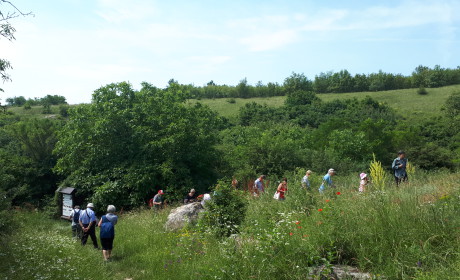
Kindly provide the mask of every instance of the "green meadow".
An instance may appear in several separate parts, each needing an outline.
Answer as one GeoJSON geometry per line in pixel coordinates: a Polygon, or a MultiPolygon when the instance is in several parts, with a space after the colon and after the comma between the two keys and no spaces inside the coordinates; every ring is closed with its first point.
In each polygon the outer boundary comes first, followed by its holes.
{"type": "MultiPolygon", "coordinates": [[[[408,120],[414,122],[439,115],[446,100],[452,93],[460,91],[460,85],[453,85],[444,87],[427,89],[428,95],[419,95],[416,89],[407,89],[386,91],[370,92],[365,92],[317,94],[323,101],[331,101],[335,99],[349,99],[353,98],[362,99],[369,96],[376,100],[387,104],[408,120]]],[[[230,103],[228,98],[214,99],[188,100],[191,103],[199,102],[208,106],[212,109],[218,112],[223,116],[231,119],[236,117],[240,108],[249,102],[254,102],[272,107],[278,107],[284,104],[285,96],[278,96],[267,98],[250,98],[246,99],[238,98],[234,98],[235,103],[230,103]]]]}
{"type": "Polygon", "coordinates": [[[299,187],[303,169],[288,175],[290,182],[286,202],[272,200],[276,183],[271,183],[266,193],[259,198],[244,195],[249,210],[237,236],[219,238],[201,226],[190,226],[178,232],[166,232],[163,227],[171,207],[156,213],[146,208],[119,214],[120,218],[116,231],[112,261],[103,263],[101,251],[93,249],[90,243],[84,247],[71,237],[70,222],[50,219],[42,212],[17,210],[13,218],[17,228],[11,236],[1,239],[0,270],[3,279],[236,279],[306,279],[311,267],[322,265],[327,269],[337,263],[355,266],[371,274],[373,279],[457,279],[460,272],[460,217],[458,213],[460,207],[459,174],[417,171],[410,178],[410,182],[397,188],[389,182],[383,189],[377,189],[371,185],[366,193],[357,193],[358,179],[353,176],[334,176],[337,187],[320,196],[316,190],[322,174],[312,174],[313,190],[307,191],[299,187]]]}

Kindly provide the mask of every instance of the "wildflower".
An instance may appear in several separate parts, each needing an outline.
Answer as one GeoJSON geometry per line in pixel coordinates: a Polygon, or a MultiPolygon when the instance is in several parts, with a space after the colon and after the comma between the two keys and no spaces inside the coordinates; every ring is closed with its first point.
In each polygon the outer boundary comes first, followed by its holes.
{"type": "Polygon", "coordinates": [[[324,210],[321,208],[317,210],[320,212],[324,210]]]}
{"type": "Polygon", "coordinates": [[[296,221],[296,223],[294,224],[299,225],[300,223],[300,221],[296,221]]]}
{"type": "Polygon", "coordinates": [[[291,232],[288,234],[291,236],[293,236],[293,233],[291,232]]]}
{"type": "Polygon", "coordinates": [[[330,202],[329,198],[328,200],[327,198],[326,203],[330,202]]]}
{"type": "Polygon", "coordinates": [[[303,228],[301,226],[297,226],[298,230],[299,229],[303,228]]]}
{"type": "Polygon", "coordinates": [[[335,194],[340,195],[341,195],[341,192],[338,192],[335,194]]]}

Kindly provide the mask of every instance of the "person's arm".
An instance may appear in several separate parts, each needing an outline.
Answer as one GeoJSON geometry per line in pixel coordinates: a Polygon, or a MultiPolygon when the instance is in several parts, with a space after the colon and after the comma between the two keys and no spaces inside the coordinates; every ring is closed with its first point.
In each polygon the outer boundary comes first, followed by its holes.
{"type": "Polygon", "coordinates": [[[392,164],[392,168],[393,170],[400,169],[398,168],[402,165],[397,165],[397,159],[395,159],[392,164]]]}
{"type": "Polygon", "coordinates": [[[102,216],[100,220],[99,219],[98,227],[101,227],[102,223],[102,216]]]}

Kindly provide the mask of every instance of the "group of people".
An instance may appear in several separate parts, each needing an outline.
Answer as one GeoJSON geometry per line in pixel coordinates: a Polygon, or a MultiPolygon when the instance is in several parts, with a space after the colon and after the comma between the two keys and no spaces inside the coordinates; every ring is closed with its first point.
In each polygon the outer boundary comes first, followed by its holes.
{"type": "MultiPolygon", "coordinates": [[[[399,186],[401,182],[407,182],[408,178],[406,170],[407,164],[407,160],[406,155],[404,151],[398,151],[398,157],[393,160],[392,167],[393,173],[395,180],[396,185],[399,186]]],[[[323,194],[326,189],[335,187],[332,178],[337,172],[332,168],[328,170],[327,174],[323,176],[322,184],[320,186],[318,191],[323,194]]],[[[285,195],[288,189],[287,186],[287,178],[283,178],[278,186],[276,191],[273,197],[278,200],[285,200],[285,195]]],[[[264,181],[267,177],[265,175],[261,175],[254,181],[253,190],[253,195],[258,196],[265,191],[264,181]]],[[[365,192],[367,187],[370,182],[368,174],[364,173],[359,174],[360,182],[358,190],[360,192],[365,192]]],[[[301,186],[306,189],[310,189],[311,186],[309,178],[312,173],[312,170],[307,170],[305,175],[301,181],[301,186]]]]}
{"type": "Polygon", "coordinates": [[[87,243],[89,237],[91,238],[94,248],[99,249],[96,233],[96,227],[100,227],[100,239],[104,261],[108,261],[111,257],[113,247],[113,243],[115,235],[115,226],[119,218],[115,215],[116,209],[114,205],[108,205],[107,210],[107,214],[102,216],[101,219],[97,220],[94,210],[94,204],[89,202],[85,210],[80,210],[80,208],[77,204],[71,212],[70,217],[72,223],[71,226],[74,238],[80,239],[83,246],[87,243]]]}
{"type": "MultiPolygon", "coordinates": [[[[196,194],[196,190],[195,189],[191,189],[184,198],[183,200],[183,204],[187,204],[195,202],[201,202],[202,206],[209,200],[211,199],[211,195],[208,193],[202,194],[197,196],[196,194]]],[[[150,207],[156,209],[154,210],[158,210],[163,207],[164,201],[163,197],[164,193],[163,190],[159,190],[155,196],[151,199],[150,198],[149,205],[150,207]]]]}

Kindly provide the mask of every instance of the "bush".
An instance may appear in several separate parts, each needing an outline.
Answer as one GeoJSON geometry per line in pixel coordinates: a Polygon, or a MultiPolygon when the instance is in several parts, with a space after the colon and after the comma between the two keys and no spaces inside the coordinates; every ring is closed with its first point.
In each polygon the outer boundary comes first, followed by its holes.
{"type": "Polygon", "coordinates": [[[428,93],[428,92],[424,87],[420,87],[417,91],[418,94],[421,95],[427,95],[428,93]]]}
{"type": "Polygon", "coordinates": [[[234,189],[229,182],[220,181],[216,186],[211,200],[206,205],[207,210],[201,217],[200,224],[206,228],[211,229],[218,237],[229,236],[234,233],[238,233],[240,224],[244,221],[247,208],[247,203],[243,197],[243,193],[234,189]]]}
{"type": "Polygon", "coordinates": [[[10,210],[11,204],[11,200],[9,199],[4,191],[0,189],[0,235],[7,233],[12,229],[11,225],[12,221],[12,216],[10,210]]]}
{"type": "Polygon", "coordinates": [[[68,111],[70,107],[67,105],[62,104],[62,105],[59,106],[59,111],[61,116],[64,117],[68,117],[68,111]]]}
{"type": "Polygon", "coordinates": [[[24,110],[30,110],[31,108],[31,107],[30,103],[26,102],[23,107],[24,110]]]}
{"type": "Polygon", "coordinates": [[[237,101],[233,98],[231,98],[226,101],[231,104],[235,104],[236,102],[237,101]]]}

